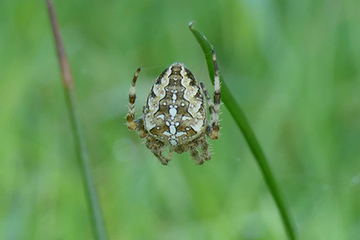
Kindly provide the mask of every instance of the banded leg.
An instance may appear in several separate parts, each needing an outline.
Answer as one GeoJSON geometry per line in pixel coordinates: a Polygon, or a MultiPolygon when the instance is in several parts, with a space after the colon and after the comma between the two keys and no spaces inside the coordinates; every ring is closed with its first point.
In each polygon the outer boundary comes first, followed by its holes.
{"type": "Polygon", "coordinates": [[[210,96],[204,84],[201,82],[200,84],[204,94],[208,102],[210,115],[211,119],[211,123],[207,122],[206,134],[211,138],[212,138],[213,127],[212,126],[214,111],[214,104],[210,97],[210,96]]]}
{"type": "Polygon", "coordinates": [[[166,158],[163,155],[164,149],[165,151],[166,145],[162,142],[157,140],[150,136],[146,138],[146,142],[145,144],[148,148],[159,160],[163,165],[168,165],[168,163],[171,159],[172,152],[170,148],[170,150],[166,158]]]}
{"type": "Polygon", "coordinates": [[[211,153],[210,155],[209,145],[206,139],[206,138],[205,134],[199,141],[199,145],[200,147],[202,152],[201,157],[203,160],[208,161],[211,159],[211,153]]]}
{"type": "Polygon", "coordinates": [[[191,146],[190,149],[190,153],[191,155],[197,163],[197,164],[201,165],[205,162],[204,161],[202,158],[201,156],[200,158],[199,150],[195,147],[197,146],[191,146]]]}
{"type": "Polygon", "coordinates": [[[135,117],[135,109],[136,91],[135,85],[141,68],[138,68],[133,78],[132,83],[129,94],[129,106],[128,104],[129,111],[126,117],[127,121],[127,126],[129,130],[135,130],[137,126],[137,123],[134,121],[135,117]]]}
{"type": "Polygon", "coordinates": [[[212,101],[208,92],[203,83],[200,83],[202,89],[208,102],[209,106],[211,125],[211,129],[208,133],[211,139],[215,140],[219,138],[219,132],[220,128],[219,126],[220,104],[221,95],[220,86],[220,77],[218,68],[217,63],[215,51],[213,49],[212,54],[213,54],[214,72],[214,90],[215,88],[214,95],[214,101],[212,101]]]}

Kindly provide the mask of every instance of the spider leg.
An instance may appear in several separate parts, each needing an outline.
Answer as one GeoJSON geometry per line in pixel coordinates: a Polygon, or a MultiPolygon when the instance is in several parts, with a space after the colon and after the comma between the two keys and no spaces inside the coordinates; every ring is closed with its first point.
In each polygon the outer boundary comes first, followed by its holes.
{"type": "Polygon", "coordinates": [[[217,63],[215,51],[213,49],[212,54],[213,54],[214,70],[214,90],[215,88],[214,95],[214,112],[211,118],[211,122],[213,130],[211,134],[211,138],[215,140],[219,138],[219,132],[220,128],[219,125],[220,105],[221,96],[220,85],[220,76],[217,63]]]}
{"type": "MultiPolygon", "coordinates": [[[[201,82],[200,84],[204,94],[208,102],[210,115],[211,119],[211,122],[213,122],[214,108],[214,104],[210,97],[210,96],[204,84],[201,82]]],[[[206,130],[205,132],[210,138],[213,131],[213,129],[212,124],[207,121],[206,125],[206,130]]]]}
{"type": "Polygon", "coordinates": [[[206,133],[211,139],[215,140],[219,138],[219,129],[220,131],[219,123],[220,101],[221,97],[220,86],[220,80],[219,71],[217,65],[216,56],[215,51],[212,51],[213,56],[214,68],[215,75],[214,76],[214,89],[215,87],[214,96],[214,101],[212,101],[208,92],[204,84],[200,83],[202,89],[207,100],[209,105],[210,119],[211,123],[207,125],[206,133]]]}
{"type": "Polygon", "coordinates": [[[206,161],[209,161],[211,158],[210,150],[209,149],[209,145],[206,139],[205,134],[203,137],[199,139],[199,145],[201,149],[202,153],[201,158],[206,161]]]}
{"type": "Polygon", "coordinates": [[[192,145],[194,146],[190,146],[190,153],[191,155],[197,163],[197,164],[202,165],[204,163],[204,159],[201,157],[200,156],[199,151],[196,147],[196,145],[192,145]]]}
{"type": "Polygon", "coordinates": [[[208,124],[206,133],[211,139],[215,140],[219,138],[219,132],[220,128],[219,125],[220,103],[221,96],[220,87],[220,77],[216,59],[216,55],[214,49],[212,52],[213,56],[214,70],[215,73],[214,78],[214,89],[215,87],[214,96],[214,101],[212,101],[208,92],[204,84],[200,83],[202,89],[207,100],[209,105],[210,117],[211,122],[212,123],[208,124]]]}
{"type": "Polygon", "coordinates": [[[126,117],[127,121],[127,126],[129,130],[135,130],[138,126],[139,122],[138,124],[135,120],[134,122],[135,116],[135,109],[136,91],[135,85],[141,68],[138,68],[133,78],[132,83],[129,94],[129,106],[128,104],[129,111],[126,117]]]}
{"type": "Polygon", "coordinates": [[[158,140],[157,140],[151,136],[149,136],[146,138],[146,142],[145,144],[148,148],[159,160],[163,165],[168,165],[168,163],[171,159],[172,152],[171,149],[166,158],[163,155],[163,153],[166,147],[166,145],[162,142],[158,140]]]}
{"type": "Polygon", "coordinates": [[[171,148],[170,148],[169,152],[166,158],[167,160],[168,163],[171,159],[172,154],[173,152],[171,148]]]}

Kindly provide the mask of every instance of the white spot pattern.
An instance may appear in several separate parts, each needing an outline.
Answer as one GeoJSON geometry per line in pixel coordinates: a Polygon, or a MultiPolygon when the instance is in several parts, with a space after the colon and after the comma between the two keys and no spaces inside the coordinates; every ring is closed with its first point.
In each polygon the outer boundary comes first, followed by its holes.
{"type": "Polygon", "coordinates": [[[152,91],[147,100],[147,107],[144,111],[145,115],[144,121],[145,129],[150,132],[155,137],[159,139],[165,140],[173,146],[192,140],[204,132],[204,120],[206,116],[206,110],[204,107],[204,100],[201,93],[200,88],[193,77],[188,75],[190,71],[181,63],[174,63],[165,71],[153,86],[152,91]],[[188,106],[186,110],[187,115],[179,115],[183,110],[185,106],[188,106]],[[164,131],[162,126],[169,129],[164,131]],[[166,113],[163,109],[167,109],[166,113]],[[177,73],[173,74],[175,70],[177,73]],[[152,131],[155,126],[156,128],[152,131]]]}
{"type": "Polygon", "coordinates": [[[170,132],[173,136],[176,132],[176,129],[174,125],[170,125],[169,130],[170,128],[170,132]]]}
{"type": "Polygon", "coordinates": [[[177,113],[177,110],[173,107],[169,109],[169,113],[173,119],[176,115],[177,113]]]}

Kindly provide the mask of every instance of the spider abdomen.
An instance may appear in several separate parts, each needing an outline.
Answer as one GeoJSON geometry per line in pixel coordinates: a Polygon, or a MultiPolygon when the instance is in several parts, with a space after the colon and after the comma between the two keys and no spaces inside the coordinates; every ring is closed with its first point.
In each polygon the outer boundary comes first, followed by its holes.
{"type": "Polygon", "coordinates": [[[182,63],[175,63],[171,65],[161,73],[152,87],[143,110],[143,115],[135,121],[136,82],[141,68],[138,68],[133,78],[129,94],[129,111],[126,117],[127,121],[127,127],[131,130],[136,130],[141,138],[146,138],[145,144],[148,149],[159,159],[162,164],[167,165],[171,158],[173,152],[180,154],[189,151],[194,160],[200,165],[211,159],[209,147],[206,137],[206,135],[215,141],[219,136],[219,116],[221,92],[220,91],[220,78],[219,71],[217,67],[216,54],[212,50],[214,69],[214,102],[212,101],[206,88],[203,83],[198,83],[188,68],[182,63]],[[209,103],[210,122],[207,121],[207,114],[205,100],[209,103]],[[167,156],[163,155],[167,146],[170,146],[167,156]]]}
{"type": "Polygon", "coordinates": [[[167,143],[173,146],[179,146],[194,139],[205,131],[206,121],[206,113],[205,100],[198,83],[188,68],[182,63],[174,63],[161,74],[153,86],[147,99],[147,103],[144,109],[145,121],[145,128],[154,138],[167,143]]]}

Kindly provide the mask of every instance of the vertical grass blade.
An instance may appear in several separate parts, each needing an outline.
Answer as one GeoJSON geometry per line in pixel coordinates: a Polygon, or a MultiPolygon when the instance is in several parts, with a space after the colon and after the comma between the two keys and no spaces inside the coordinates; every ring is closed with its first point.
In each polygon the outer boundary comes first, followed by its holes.
{"type": "MultiPolygon", "coordinates": [[[[292,220],[290,216],[290,213],[284,201],[272,172],[267,162],[267,160],[251,128],[246,118],[244,113],[235,100],[225,82],[222,75],[220,75],[222,98],[222,100],[232,116],[245,138],[261,170],[262,174],[269,189],[275,201],[289,239],[294,240],[296,239],[292,220]]],[[[212,57],[213,46],[209,42],[204,35],[192,27],[193,23],[190,23],[189,27],[204,52],[210,77],[210,79],[214,85],[214,67],[212,57]]]]}
{"type": "Polygon", "coordinates": [[[106,240],[106,232],[102,214],[92,174],[92,170],[86,145],[82,132],[78,114],[76,98],[72,76],[67,58],[65,53],[65,49],[62,41],[53,5],[52,0],[47,0],[47,4],[51,22],[57,50],[59,60],[62,72],[63,83],[66,95],[68,110],[74,138],[75,147],[84,186],[88,203],[91,219],[92,228],[95,240],[106,240]]]}

